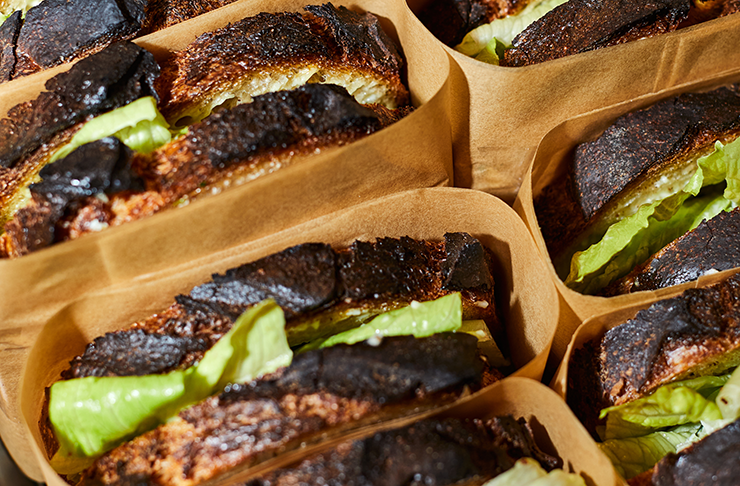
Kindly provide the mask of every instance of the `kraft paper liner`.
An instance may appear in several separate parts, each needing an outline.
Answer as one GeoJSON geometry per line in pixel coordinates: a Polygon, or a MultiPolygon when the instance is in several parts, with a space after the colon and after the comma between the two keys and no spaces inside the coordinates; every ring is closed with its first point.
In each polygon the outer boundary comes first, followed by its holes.
{"type": "Polygon", "coordinates": [[[684,92],[705,91],[740,80],[740,69],[736,69],[733,73],[664,91],[656,95],[645,96],[573,118],[561,124],[546,135],[542,140],[525,175],[524,182],[514,204],[514,208],[528,227],[545,260],[562,300],[558,331],[554,340],[548,369],[555,370],[563,356],[572,334],[579,325],[588,318],[637,304],[650,302],[676,295],[686,289],[701,285],[708,277],[703,277],[696,281],[655,291],[645,291],[607,298],[580,294],[568,288],[558,276],[551,261],[535,212],[533,201],[548,184],[564,173],[571,158],[573,149],[577,144],[594,139],[623,114],[649,106],[660,100],[672,97],[684,92]]]}
{"type": "MultiPolygon", "coordinates": [[[[37,332],[28,323],[45,321],[69,301],[73,288],[75,296],[184,265],[198,258],[257,239],[333,211],[389,194],[415,188],[449,185],[453,173],[447,95],[448,58],[442,50],[417,43],[413,18],[404,5],[368,0],[338,2],[377,14],[391,35],[397,35],[408,61],[407,76],[413,99],[418,108],[403,120],[355,143],[301,159],[289,167],[182,208],[164,211],[152,217],[50,247],[17,260],[0,260],[0,333],[37,332]]],[[[185,46],[200,34],[261,11],[297,10],[308,2],[294,0],[268,2],[242,1],[138,40],[143,45],[156,51],[159,58],[185,46]]],[[[46,79],[55,73],[45,71],[0,87],[0,111],[39,94],[46,79]]],[[[9,353],[24,353],[11,344],[1,345],[9,353]]],[[[8,407],[0,393],[0,411],[8,407]]],[[[9,342],[20,336],[12,334],[9,342]]]]}
{"type": "Polygon", "coordinates": [[[381,236],[441,239],[446,231],[467,231],[479,238],[496,256],[496,303],[507,328],[508,345],[513,363],[519,369],[513,374],[540,380],[557,323],[557,294],[539,254],[520,218],[500,200],[484,193],[448,188],[415,190],[371,201],[280,231],[273,235],[244,241],[240,245],[195,259],[187,265],[161,271],[80,296],[70,289],[66,304],[50,316],[39,315],[9,316],[5,342],[4,359],[0,361],[0,382],[3,388],[2,436],[14,459],[30,477],[61,485],[42,454],[37,424],[45,387],[56,381],[70,359],[83,351],[86,344],[106,332],[128,327],[131,323],[168,307],[178,293],[186,293],[193,287],[208,280],[211,275],[302,242],[321,241],[337,246],[346,246],[356,239],[369,240],[381,236]]]}
{"type": "Polygon", "coordinates": [[[308,448],[301,452],[284,456],[244,471],[204,483],[203,486],[223,486],[249,480],[275,469],[297,463],[308,455],[324,452],[347,440],[361,439],[379,432],[407,426],[422,419],[449,417],[486,420],[496,416],[511,415],[515,418],[524,417],[532,428],[536,443],[546,452],[561,457],[565,471],[581,475],[589,486],[626,485],[614,470],[608,458],[602,454],[587,432],[560,397],[550,389],[538,382],[528,378],[510,377],[491,386],[480,393],[454,406],[431,413],[425,413],[357,431],[342,438],[324,442],[318,446],[308,448]]]}
{"type": "MultiPolygon", "coordinates": [[[[455,184],[460,187],[469,187],[492,193],[508,201],[513,201],[522,182],[530,160],[541,138],[551,129],[566,119],[607,106],[655,93],[677,86],[718,76],[740,66],[740,15],[735,14],[667,34],[521,68],[514,68],[489,65],[464,55],[444,45],[424,28],[423,35],[428,44],[442,46],[452,59],[451,78],[451,109],[455,163],[455,184]]],[[[411,10],[418,12],[430,0],[407,0],[411,10]]]]}

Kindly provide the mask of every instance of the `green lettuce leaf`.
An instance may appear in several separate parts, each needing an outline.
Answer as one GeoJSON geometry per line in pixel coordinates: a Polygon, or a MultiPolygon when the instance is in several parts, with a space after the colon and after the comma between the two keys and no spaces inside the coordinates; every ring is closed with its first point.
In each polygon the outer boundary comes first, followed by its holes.
{"type": "Polygon", "coordinates": [[[734,370],[731,374],[727,375],[728,381],[722,387],[715,399],[724,420],[728,423],[732,422],[740,418],[740,367],[734,370]]]}
{"type": "Polygon", "coordinates": [[[433,301],[423,302],[414,301],[408,306],[379,315],[367,323],[325,339],[314,341],[304,346],[300,351],[328,347],[338,344],[352,344],[372,338],[380,338],[389,336],[412,335],[416,337],[426,337],[437,333],[454,331],[460,328],[462,324],[462,304],[461,295],[456,292],[433,301]]]}
{"type": "Polygon", "coordinates": [[[561,469],[557,469],[552,471],[548,474],[540,465],[537,461],[531,458],[522,458],[515,463],[514,467],[485,483],[483,486],[585,486],[585,482],[583,478],[577,474],[567,473],[561,469]]]}
{"type": "Polygon", "coordinates": [[[564,282],[568,287],[583,293],[593,293],[626,274],[635,266],[641,263],[672,241],[697,226],[704,220],[711,219],[722,211],[728,211],[740,204],[740,138],[726,145],[716,141],[713,153],[698,159],[696,172],[683,189],[662,200],[641,206],[636,213],[617,222],[608,228],[601,240],[582,251],[576,252],[572,257],[569,274],[564,282]],[[726,187],[719,193],[716,186],[726,181],[726,187]],[[709,186],[716,187],[712,191],[709,186]]]}
{"type": "Polygon", "coordinates": [[[153,97],[143,97],[127,105],[96,117],[85,124],[72,138],[67,144],[63,146],[51,157],[50,163],[63,158],[82,145],[96,141],[109,136],[114,136],[119,139],[133,150],[139,152],[149,152],[169,142],[172,138],[169,130],[169,126],[157,108],[156,101],[153,97]]]}
{"type": "MultiPolygon", "coordinates": [[[[125,441],[157,426],[183,409],[208,397],[229,383],[246,382],[291,363],[292,355],[285,336],[285,322],[282,310],[271,299],[252,308],[239,317],[230,331],[219,340],[204,356],[200,363],[187,369],[159,375],[120,377],[90,377],[57,382],[51,388],[48,414],[61,448],[51,463],[62,465],[69,463],[69,459],[97,456],[125,441]]],[[[77,471],[57,471],[68,474],[77,471]]]]}
{"type": "MultiPolygon", "coordinates": [[[[463,40],[455,49],[464,54],[473,57],[477,56],[486,49],[491,53],[500,53],[495,44],[499,44],[505,49],[511,47],[514,38],[531,24],[553,9],[567,1],[568,0],[545,0],[537,2],[532,2],[518,14],[495,20],[491,23],[480,26],[468,33],[463,40]]],[[[489,62],[485,56],[483,62],[489,62]]],[[[498,64],[498,56],[496,56],[496,64],[498,64]]]]}
{"type": "Polygon", "coordinates": [[[617,471],[625,478],[629,479],[651,468],[663,457],[669,453],[674,453],[683,445],[700,439],[700,432],[703,427],[699,424],[689,424],[676,427],[669,430],[655,432],[641,437],[636,437],[608,440],[598,444],[600,450],[609,457],[617,471]]]}
{"type": "Polygon", "coordinates": [[[699,423],[703,421],[722,420],[722,415],[716,403],[707,399],[700,393],[688,387],[682,386],[663,386],[651,395],[625,404],[602,410],[600,418],[607,417],[606,427],[602,439],[618,439],[645,435],[657,429],[667,428],[688,423],[699,423]]]}

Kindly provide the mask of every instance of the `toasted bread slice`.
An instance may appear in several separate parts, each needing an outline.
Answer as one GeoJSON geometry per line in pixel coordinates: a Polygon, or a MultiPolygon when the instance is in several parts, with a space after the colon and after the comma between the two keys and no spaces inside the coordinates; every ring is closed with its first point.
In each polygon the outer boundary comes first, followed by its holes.
{"type": "Polygon", "coordinates": [[[646,290],[654,290],[695,280],[706,274],[732,269],[740,266],[740,247],[737,243],[740,232],[740,208],[736,208],[730,212],[722,212],[710,220],[702,222],[698,227],[669,244],[643,264],[635,268],[630,274],[615,282],[603,291],[603,295],[615,295],[646,290]]]}
{"type": "Polygon", "coordinates": [[[4,40],[2,58],[0,62],[0,83],[94,54],[112,43],[126,40],[167,27],[230,3],[235,0],[45,0],[28,11],[23,19],[20,10],[13,13],[0,29],[0,37],[4,40]]]}
{"type": "Polygon", "coordinates": [[[464,233],[451,233],[440,243],[403,239],[383,238],[374,243],[356,242],[348,249],[337,251],[324,244],[303,244],[214,276],[212,281],[196,287],[187,295],[178,295],[174,304],[164,311],[132,325],[130,329],[108,334],[97,339],[62,375],[65,379],[92,376],[123,376],[163,373],[192,365],[230,329],[235,319],[248,308],[267,298],[273,298],[285,311],[289,344],[295,345],[336,333],[355,326],[377,314],[408,305],[414,300],[426,302],[456,291],[463,291],[463,314],[466,319],[485,319],[496,338],[503,332],[497,320],[489,255],[479,241],[464,233]],[[150,351],[157,349],[169,358],[162,357],[153,363],[146,359],[150,351]]]}
{"type": "Polygon", "coordinates": [[[511,49],[507,50],[502,65],[517,67],[539,63],[567,56],[627,42],[675,30],[683,20],[687,19],[691,5],[691,0],[604,0],[596,2],[592,0],[571,0],[554,9],[532,24],[514,39],[511,49]]]}
{"type": "Polygon", "coordinates": [[[422,477],[427,484],[444,485],[479,485],[507,470],[521,457],[534,458],[547,470],[560,466],[561,461],[540,451],[535,442],[528,424],[522,419],[516,421],[509,415],[484,421],[452,419],[421,421],[407,427],[379,433],[365,439],[344,442],[328,452],[310,456],[291,466],[273,471],[250,482],[251,486],[284,486],[300,484],[341,484],[402,486],[408,484],[415,477],[422,477]]]}
{"type": "Polygon", "coordinates": [[[404,63],[398,47],[384,32],[373,14],[357,14],[343,7],[336,8],[328,4],[320,6],[306,6],[306,14],[288,13],[262,13],[201,36],[182,51],[177,52],[163,64],[163,74],[158,82],[159,92],[166,93],[161,102],[161,111],[171,124],[178,126],[201,120],[217,108],[251,101],[254,96],[274,91],[290,89],[309,83],[328,83],[345,87],[361,104],[377,103],[392,109],[409,103],[408,92],[400,80],[404,63]]]}
{"type": "Polygon", "coordinates": [[[737,484],[737,479],[740,472],[740,463],[737,459],[740,452],[740,419],[715,432],[675,454],[671,453],[666,456],[653,468],[641,475],[634,478],[629,481],[630,486],[697,486],[710,484],[714,486],[732,486],[737,484]]]}
{"type": "Polygon", "coordinates": [[[418,14],[419,19],[435,37],[448,46],[453,47],[461,42],[467,33],[479,26],[510,15],[515,15],[525,8],[533,0],[432,0],[426,4],[418,14]]]}
{"type": "Polygon", "coordinates": [[[28,197],[24,189],[36,179],[39,172],[48,161],[55,149],[66,143],[80,127],[82,123],[98,115],[122,106],[142,97],[149,96],[158,98],[152,82],[159,73],[159,68],[149,52],[131,43],[116,44],[101,52],[76,64],[68,71],[51,78],[46,84],[47,91],[40,94],[35,100],[22,103],[10,109],[7,118],[0,120],[0,224],[4,224],[23,203],[23,199],[28,197]]]}

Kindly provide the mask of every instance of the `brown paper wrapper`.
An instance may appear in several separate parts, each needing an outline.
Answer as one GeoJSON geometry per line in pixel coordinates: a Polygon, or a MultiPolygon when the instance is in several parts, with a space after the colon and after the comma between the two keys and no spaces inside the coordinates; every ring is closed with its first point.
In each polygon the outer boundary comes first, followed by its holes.
{"type": "Polygon", "coordinates": [[[239,245],[192,260],[185,265],[153,271],[149,274],[80,295],[74,282],[64,285],[65,302],[52,314],[30,312],[19,302],[13,313],[4,314],[4,358],[0,363],[0,380],[3,384],[2,435],[13,457],[29,476],[59,485],[61,481],[51,469],[42,452],[38,424],[45,387],[56,381],[70,359],[84,351],[86,343],[107,332],[127,327],[130,323],[164,309],[173,302],[174,296],[208,280],[212,273],[218,273],[302,242],[319,241],[345,247],[356,239],[368,240],[382,236],[442,239],[445,232],[466,231],[479,238],[496,256],[496,286],[497,306],[506,325],[511,358],[517,369],[515,375],[540,380],[555,330],[558,310],[557,294],[538,251],[520,218],[501,201],[487,194],[459,189],[438,188],[412,191],[368,202],[279,231],[267,237],[244,238],[239,245]]]}
{"type": "MultiPolygon", "coordinates": [[[[565,120],[600,108],[720,75],[740,66],[740,15],[732,15],[671,33],[521,68],[500,67],[486,64],[443,46],[453,60],[450,79],[455,167],[455,186],[477,189],[492,193],[508,201],[513,201],[538,143],[549,130],[565,120]]],[[[408,0],[411,9],[418,12],[429,0],[408,0]]],[[[429,45],[443,45],[424,29],[425,39],[429,45]]]]}
{"type": "Polygon", "coordinates": [[[732,73],[708,80],[664,91],[660,94],[645,96],[573,118],[561,124],[546,135],[539,144],[514,205],[515,209],[528,227],[545,259],[552,278],[555,282],[562,300],[558,331],[555,338],[548,368],[554,370],[562,358],[574,331],[583,321],[591,317],[677,295],[685,289],[695,287],[713,279],[712,275],[703,277],[696,281],[651,292],[647,291],[607,298],[580,294],[566,287],[557,274],[548,253],[539,225],[533,202],[547,185],[564,173],[571,158],[573,148],[578,144],[594,139],[623,114],[646,107],[660,100],[685,92],[708,90],[740,80],[740,68],[732,73]]]}
{"type": "MultiPolygon", "coordinates": [[[[70,301],[101,289],[148,281],[151,277],[196,268],[208,261],[216,261],[246,244],[328,213],[386,195],[414,188],[447,185],[451,180],[452,166],[447,83],[449,61],[443,50],[418,43],[417,25],[403,4],[357,0],[336,2],[358,10],[375,12],[390,35],[398,37],[408,62],[407,77],[413,101],[418,108],[403,120],[351,145],[322,152],[277,172],[179,209],[161,212],[153,217],[60,244],[17,260],[0,260],[0,337],[0,347],[5,361],[24,362],[30,345],[41,326],[53,316],[63,312],[70,301]]],[[[200,17],[137,40],[161,59],[170,52],[184,47],[202,33],[262,11],[300,10],[307,2],[294,0],[267,2],[240,1],[200,17]]],[[[65,69],[67,65],[8,83],[0,88],[0,112],[38,95],[47,79],[65,69]]],[[[0,394],[0,435],[11,438],[22,430],[18,416],[13,414],[15,396],[0,394]]],[[[21,376],[11,373],[2,375],[3,390],[16,390],[21,376]]],[[[143,312],[154,309],[150,303],[137,308],[143,312]]]]}
{"type": "MultiPolygon", "coordinates": [[[[375,12],[388,32],[398,38],[408,61],[407,78],[413,100],[418,109],[399,122],[355,143],[296,161],[289,167],[181,208],[165,211],[150,218],[57,245],[14,261],[0,260],[0,294],[13,297],[2,303],[3,314],[53,313],[66,298],[66,287],[71,280],[81,292],[113,285],[163,269],[184,265],[193,260],[339,209],[388,194],[414,188],[446,185],[451,182],[452,165],[447,95],[448,58],[441,49],[420,45],[412,16],[402,4],[358,0],[339,3],[358,10],[375,12]],[[23,293],[23,303],[14,297],[23,293]]],[[[268,2],[241,1],[136,41],[153,52],[161,60],[170,52],[184,47],[200,34],[262,11],[300,10],[308,1],[284,0],[268,2]]],[[[47,79],[68,65],[11,82],[0,88],[0,112],[38,95],[47,79]]]]}

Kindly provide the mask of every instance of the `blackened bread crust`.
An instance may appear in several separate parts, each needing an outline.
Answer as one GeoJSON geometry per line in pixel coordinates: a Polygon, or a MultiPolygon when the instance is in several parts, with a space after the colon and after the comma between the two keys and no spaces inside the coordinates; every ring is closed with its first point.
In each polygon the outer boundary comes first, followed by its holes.
{"type": "Polygon", "coordinates": [[[453,47],[461,42],[467,33],[479,26],[491,22],[496,19],[516,14],[526,7],[530,0],[432,0],[426,4],[418,14],[419,19],[435,37],[448,46],[453,47]]]}
{"type": "Polygon", "coordinates": [[[379,99],[373,102],[393,108],[407,104],[409,99],[408,92],[400,79],[404,63],[399,49],[381,28],[377,19],[371,13],[359,14],[342,7],[336,8],[330,4],[305,7],[306,13],[262,13],[201,36],[186,48],[173,54],[163,66],[163,74],[159,81],[160,91],[169,95],[161,103],[161,112],[173,123],[195,111],[203,111],[201,118],[225,100],[238,98],[248,102],[252,96],[275,90],[270,85],[281,85],[280,90],[307,82],[328,82],[337,84],[344,78],[344,85],[348,87],[361,78],[375,84],[373,89],[383,89],[379,99]],[[310,73],[307,81],[298,81],[299,71],[310,73]]]}
{"type": "Polygon", "coordinates": [[[368,439],[344,442],[328,452],[311,456],[292,466],[274,471],[250,482],[247,486],[286,486],[300,484],[349,484],[359,486],[403,486],[420,482],[414,479],[420,477],[428,484],[442,485],[481,484],[511,468],[515,461],[523,457],[534,457],[547,471],[559,466],[559,460],[539,451],[523,418],[517,421],[509,416],[484,421],[451,419],[422,421],[402,429],[378,433],[368,439]]]}
{"type": "Polygon", "coordinates": [[[688,290],[678,297],[659,301],[637,314],[635,318],[609,330],[600,341],[585,346],[574,354],[569,367],[572,373],[568,385],[568,401],[574,411],[586,425],[595,424],[599,409],[629,402],[649,394],[664,384],[703,375],[719,374],[740,364],[740,274],[706,288],[688,290]]]}
{"type": "Polygon", "coordinates": [[[231,385],[223,392],[181,412],[179,417],[111,451],[102,457],[85,473],[81,484],[111,485],[148,483],[157,480],[170,485],[195,485],[235,466],[253,464],[282,451],[294,449],[301,443],[311,443],[353,428],[387,418],[398,418],[415,411],[448,403],[458,397],[465,386],[479,388],[483,364],[476,354],[477,338],[469,335],[446,333],[425,338],[403,337],[386,338],[377,346],[365,343],[338,346],[297,354],[291,365],[268,377],[242,385],[231,385]]]}
{"type": "Polygon", "coordinates": [[[711,220],[702,222],[698,227],[672,242],[650,258],[647,262],[637,267],[627,276],[604,289],[603,295],[615,295],[646,290],[655,290],[692,281],[710,272],[728,270],[740,266],[740,247],[737,243],[740,232],[740,207],[728,212],[722,212],[711,220]]]}
{"type": "Polygon", "coordinates": [[[86,57],[100,51],[112,43],[127,40],[167,27],[228,4],[235,0],[46,0],[29,10],[23,20],[20,11],[15,12],[0,29],[0,37],[4,40],[2,58],[0,62],[0,82],[18,78],[67,62],[86,57]]]}
{"type": "Polygon", "coordinates": [[[360,106],[343,88],[331,85],[310,84],[297,89],[258,96],[253,102],[222,111],[189,127],[187,135],[173,141],[149,154],[126,154],[126,162],[116,165],[121,147],[109,147],[110,142],[95,142],[81,147],[67,157],[41,170],[42,178],[56,181],[52,188],[44,182],[30,186],[33,200],[15,214],[14,219],[5,224],[5,233],[0,236],[0,256],[16,258],[59,242],[73,239],[102,229],[141,219],[215,189],[219,190],[222,184],[237,185],[286,167],[320,150],[344,145],[360,139],[394,122],[409,111],[360,106]],[[121,172],[110,174],[113,167],[130,172],[128,179],[141,179],[141,184],[96,184],[91,181],[120,180],[121,172]],[[68,173],[74,173],[75,181],[87,181],[84,185],[69,180],[68,173]],[[104,200],[94,196],[103,193],[108,197],[104,200]]]}
{"type": "Polygon", "coordinates": [[[0,120],[0,223],[8,219],[11,201],[18,196],[19,191],[28,185],[46,163],[54,149],[66,143],[79,128],[82,122],[146,96],[158,97],[153,85],[155,79],[159,74],[159,67],[149,52],[131,43],[114,44],[101,52],[76,64],[67,72],[59,74],[46,82],[46,91],[40,94],[35,100],[22,103],[10,109],[7,118],[0,120]]]}
{"type": "Polygon", "coordinates": [[[516,67],[525,66],[614,45],[675,30],[688,16],[691,4],[691,0],[645,0],[637,2],[632,0],[570,0],[554,9],[532,24],[514,39],[511,49],[506,51],[502,65],[516,67]]]}

